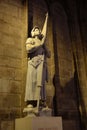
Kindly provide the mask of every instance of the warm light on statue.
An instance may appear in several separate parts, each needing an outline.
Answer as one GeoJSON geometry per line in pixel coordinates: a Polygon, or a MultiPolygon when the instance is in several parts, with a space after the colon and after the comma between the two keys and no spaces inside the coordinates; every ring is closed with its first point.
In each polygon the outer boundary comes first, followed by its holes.
{"type": "MultiPolygon", "coordinates": [[[[38,113],[40,107],[42,109],[47,107],[46,101],[46,97],[45,82],[48,81],[47,65],[46,58],[50,58],[50,52],[47,48],[45,42],[46,38],[47,26],[48,18],[48,14],[47,12],[46,17],[42,31],[40,29],[38,26],[35,26],[31,31],[31,37],[27,38],[26,43],[26,48],[28,56],[28,64],[27,73],[26,86],[25,97],[25,101],[27,104],[27,109],[28,107],[30,111],[34,110],[33,108],[35,107],[36,108],[34,112],[37,112],[38,113]]],[[[26,110],[25,108],[24,111],[26,110]]]]}

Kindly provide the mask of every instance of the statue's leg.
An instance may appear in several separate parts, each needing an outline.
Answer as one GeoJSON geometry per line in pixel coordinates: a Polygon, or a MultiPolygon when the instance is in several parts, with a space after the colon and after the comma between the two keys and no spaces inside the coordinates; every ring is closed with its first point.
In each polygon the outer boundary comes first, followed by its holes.
{"type": "Polygon", "coordinates": [[[43,68],[43,72],[42,81],[41,94],[41,101],[40,102],[41,108],[44,107],[46,107],[46,86],[45,82],[47,81],[47,72],[46,63],[44,63],[43,68]]]}
{"type": "Polygon", "coordinates": [[[37,95],[38,93],[37,100],[37,110],[39,108],[40,96],[40,94],[41,86],[36,87],[38,88],[38,92],[37,95]]]}
{"type": "Polygon", "coordinates": [[[35,79],[36,81],[35,72],[35,68],[30,64],[29,63],[28,61],[27,75],[26,80],[26,84],[25,97],[25,102],[27,102],[27,100],[29,104],[29,101],[33,100],[35,100],[34,97],[35,90],[33,89],[37,88],[35,86],[35,79]]]}
{"type": "Polygon", "coordinates": [[[42,61],[37,68],[37,108],[39,108],[39,103],[41,96],[41,92],[42,82],[43,70],[43,61],[42,61]]]}
{"type": "Polygon", "coordinates": [[[41,95],[40,106],[42,107],[46,107],[46,91],[45,84],[43,84],[41,88],[41,95]]]}

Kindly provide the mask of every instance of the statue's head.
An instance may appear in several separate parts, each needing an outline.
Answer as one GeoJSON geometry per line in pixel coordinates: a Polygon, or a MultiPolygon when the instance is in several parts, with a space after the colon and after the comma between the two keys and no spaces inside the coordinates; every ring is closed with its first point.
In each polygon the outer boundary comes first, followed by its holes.
{"type": "Polygon", "coordinates": [[[41,29],[37,26],[35,26],[31,31],[31,36],[33,37],[42,35],[41,34],[41,29]]]}

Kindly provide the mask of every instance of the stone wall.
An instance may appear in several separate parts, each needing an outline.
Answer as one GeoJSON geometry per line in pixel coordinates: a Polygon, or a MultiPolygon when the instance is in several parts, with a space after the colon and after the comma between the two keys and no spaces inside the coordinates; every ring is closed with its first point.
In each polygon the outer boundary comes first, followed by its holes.
{"type": "MultiPolygon", "coordinates": [[[[1,130],[4,130],[5,127],[3,125],[5,124],[6,127],[6,123],[3,123],[3,120],[10,120],[16,118],[14,117],[19,117],[21,116],[22,104],[22,96],[24,92],[23,91],[24,86],[23,85],[25,77],[24,74],[25,74],[25,70],[24,61],[26,56],[25,49],[25,40],[27,36],[27,13],[26,2],[22,3],[22,1],[20,0],[0,0],[0,112],[1,126],[1,130]]],[[[10,127],[9,128],[12,130],[10,127]]]]}
{"type": "Polygon", "coordinates": [[[48,64],[49,81],[46,85],[47,91],[47,102],[49,106],[53,108],[53,115],[58,116],[63,116],[63,126],[64,130],[70,129],[71,130],[81,130],[80,120],[83,124],[83,130],[87,129],[86,128],[87,110],[87,101],[86,103],[87,97],[87,67],[86,69],[87,63],[87,46],[86,27],[87,23],[86,10],[86,3],[85,6],[77,0],[78,3],[76,3],[76,0],[72,1],[66,0],[65,4],[56,0],[50,2],[50,0],[46,3],[46,1],[36,0],[29,1],[28,5],[27,2],[22,0],[0,0],[0,98],[0,129],[2,130],[6,129],[7,130],[14,130],[14,118],[22,116],[22,111],[24,106],[25,106],[24,102],[25,86],[27,66],[27,57],[25,47],[25,41],[28,36],[30,36],[30,30],[33,26],[38,25],[42,28],[45,19],[45,15],[48,10],[49,14],[48,26],[46,43],[48,47],[51,51],[51,58],[47,60],[48,64]],[[54,86],[55,88],[55,96],[54,93],[54,86]],[[81,121],[80,119],[81,116],[81,121]]]}
{"type": "Polygon", "coordinates": [[[76,1],[79,3],[75,3],[78,5],[73,7],[75,8],[73,8],[71,5],[70,11],[71,17],[69,17],[70,19],[70,32],[72,44],[72,48],[74,57],[75,67],[76,65],[75,70],[77,74],[77,84],[78,105],[81,117],[81,120],[83,129],[87,129],[86,121],[87,119],[87,102],[86,104],[87,96],[87,72],[86,65],[87,59],[86,60],[87,55],[86,57],[87,50],[86,52],[87,48],[87,38],[85,29],[86,29],[87,20],[86,11],[85,11],[87,7],[87,4],[83,2],[79,1],[81,2],[76,1]]]}
{"type": "Polygon", "coordinates": [[[84,2],[82,3],[80,2],[78,6],[79,6],[78,15],[79,13],[79,20],[78,18],[79,22],[80,32],[81,39],[81,43],[82,45],[80,51],[81,49],[81,54],[78,53],[79,57],[78,55],[78,63],[80,62],[79,68],[79,72],[80,86],[82,98],[80,98],[80,102],[81,106],[80,108],[82,119],[83,125],[86,127],[83,129],[87,129],[87,123],[86,125],[87,117],[87,32],[86,34],[87,26],[87,15],[86,10],[87,6],[87,2],[86,0],[84,4],[84,2]]]}
{"type": "Polygon", "coordinates": [[[64,5],[63,5],[59,2],[54,2],[51,7],[51,9],[53,17],[53,31],[54,43],[55,61],[55,75],[54,79],[55,89],[56,90],[55,95],[54,105],[55,115],[61,115],[63,119],[64,130],[68,129],[75,130],[80,130],[80,120],[79,113],[78,102],[77,93],[77,89],[75,81],[75,69],[73,55],[73,51],[71,39],[70,33],[68,19],[69,21],[70,14],[69,17],[66,9],[65,11],[64,5]],[[56,102],[56,107],[55,105],[56,102]]]}

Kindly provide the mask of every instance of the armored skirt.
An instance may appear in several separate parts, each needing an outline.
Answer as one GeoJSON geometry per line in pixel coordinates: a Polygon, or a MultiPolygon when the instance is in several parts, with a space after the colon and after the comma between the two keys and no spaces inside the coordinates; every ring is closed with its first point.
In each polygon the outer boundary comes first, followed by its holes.
{"type": "Polygon", "coordinates": [[[44,59],[44,55],[38,55],[34,57],[33,58],[28,60],[27,76],[26,80],[26,84],[25,97],[25,101],[34,100],[42,99],[45,100],[46,98],[45,83],[45,82],[47,79],[47,67],[46,63],[44,59]]]}

